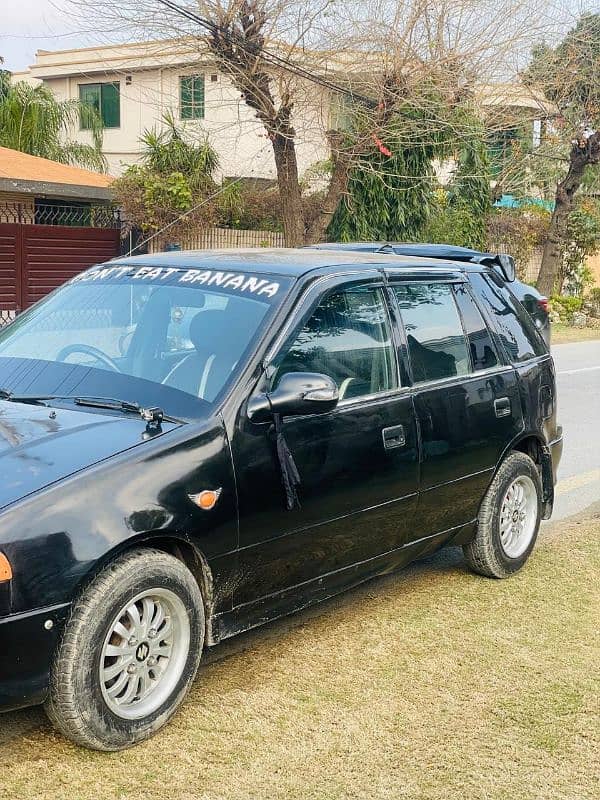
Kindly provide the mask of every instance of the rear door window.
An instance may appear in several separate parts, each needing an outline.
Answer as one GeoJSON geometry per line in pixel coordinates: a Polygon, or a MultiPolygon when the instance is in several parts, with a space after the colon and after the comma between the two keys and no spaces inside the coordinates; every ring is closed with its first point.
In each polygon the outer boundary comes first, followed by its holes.
{"type": "Polygon", "coordinates": [[[501,280],[492,273],[484,275],[479,273],[471,273],[469,278],[477,294],[482,300],[491,316],[507,354],[512,362],[519,363],[543,355],[546,351],[545,345],[528,314],[514,299],[501,280]]]}
{"type": "Polygon", "coordinates": [[[440,283],[412,283],[393,286],[399,306],[407,338],[414,382],[418,383],[468,374],[471,370],[469,350],[452,290],[451,285],[440,283]]]}
{"type": "Polygon", "coordinates": [[[466,285],[460,284],[454,286],[455,295],[468,341],[472,365],[474,372],[492,368],[498,365],[499,361],[495,346],[490,332],[479,310],[473,300],[466,285]]]}

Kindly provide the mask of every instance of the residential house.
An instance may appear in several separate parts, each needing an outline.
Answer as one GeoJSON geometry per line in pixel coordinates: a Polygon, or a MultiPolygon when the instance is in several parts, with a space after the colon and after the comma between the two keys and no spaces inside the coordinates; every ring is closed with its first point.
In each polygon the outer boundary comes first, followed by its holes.
{"type": "MultiPolygon", "coordinates": [[[[227,76],[220,71],[210,53],[201,49],[196,39],[174,39],[59,51],[38,51],[35,62],[26,73],[15,73],[13,80],[43,81],[59,99],[81,99],[97,108],[104,120],[104,152],[111,173],[117,175],[128,165],[140,160],[141,151],[140,138],[145,130],[162,127],[164,112],[171,112],[184,124],[191,135],[205,132],[219,155],[222,176],[255,178],[273,180],[276,176],[272,151],[262,126],[227,76]]],[[[297,154],[301,175],[310,166],[329,157],[329,149],[325,133],[340,112],[340,97],[314,83],[298,81],[299,89],[295,104],[293,122],[297,132],[297,154]]],[[[476,102],[491,119],[500,150],[506,148],[517,126],[528,120],[534,141],[539,135],[541,121],[550,111],[542,96],[522,86],[510,84],[496,84],[476,87],[476,102]],[[498,127],[498,119],[504,113],[507,125],[498,127]]],[[[339,62],[348,54],[334,57],[323,54],[316,69],[340,81],[348,79],[353,66],[339,62]]],[[[91,142],[89,133],[81,128],[73,134],[82,142],[91,142]]],[[[447,176],[452,163],[439,166],[440,178],[447,176]]],[[[362,63],[363,81],[369,70],[362,63]]]]}
{"type": "Polygon", "coordinates": [[[110,176],[93,172],[6,148],[0,147],[0,326],[66,280],[93,264],[107,260],[119,254],[121,245],[119,217],[111,205],[110,176]]]}

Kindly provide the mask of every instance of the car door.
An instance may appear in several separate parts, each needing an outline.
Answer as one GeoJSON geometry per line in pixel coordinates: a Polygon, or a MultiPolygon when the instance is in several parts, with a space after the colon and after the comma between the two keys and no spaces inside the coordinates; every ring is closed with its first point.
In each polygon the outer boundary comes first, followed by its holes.
{"type": "Polygon", "coordinates": [[[410,538],[419,538],[453,530],[473,520],[502,453],[522,427],[523,422],[516,374],[510,365],[503,363],[488,329],[471,295],[467,284],[461,280],[439,281],[429,279],[424,281],[394,282],[393,288],[405,330],[412,375],[414,403],[420,431],[422,456],[418,511],[419,529],[411,532],[410,538]]]}
{"type": "Polygon", "coordinates": [[[284,418],[283,432],[300,474],[299,507],[287,510],[272,424],[253,424],[242,414],[231,443],[238,485],[240,521],[240,576],[233,594],[236,607],[251,604],[260,598],[273,597],[286,590],[298,597],[290,605],[303,604],[317,585],[327,586],[328,576],[340,587],[375,568],[376,557],[402,545],[415,508],[418,477],[418,441],[410,387],[400,386],[394,334],[384,287],[377,281],[359,285],[341,284],[337,283],[306,299],[289,336],[274,356],[268,370],[270,389],[287,372],[314,372],[329,375],[338,385],[340,399],[337,408],[326,414],[284,418]]]}

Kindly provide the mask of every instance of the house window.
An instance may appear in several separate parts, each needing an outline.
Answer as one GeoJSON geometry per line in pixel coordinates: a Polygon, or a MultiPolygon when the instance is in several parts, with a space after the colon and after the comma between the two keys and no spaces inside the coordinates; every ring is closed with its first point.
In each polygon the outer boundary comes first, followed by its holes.
{"type": "Polygon", "coordinates": [[[205,84],[204,75],[180,76],[180,117],[182,120],[203,119],[205,110],[205,84]]]}
{"type": "MultiPolygon", "coordinates": [[[[116,128],[120,127],[120,85],[117,81],[116,83],[106,83],[84,84],[79,84],[79,96],[80,102],[95,109],[97,113],[101,116],[103,124],[105,128],[116,128]]],[[[81,129],[88,129],[91,127],[88,120],[82,115],[80,121],[81,129]]]]}

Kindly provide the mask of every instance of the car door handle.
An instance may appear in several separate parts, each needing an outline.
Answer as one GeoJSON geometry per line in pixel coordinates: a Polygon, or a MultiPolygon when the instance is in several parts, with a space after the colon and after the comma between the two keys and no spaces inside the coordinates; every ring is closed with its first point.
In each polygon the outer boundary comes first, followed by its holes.
{"type": "Polygon", "coordinates": [[[382,435],[384,448],[388,450],[403,447],[406,443],[406,439],[404,427],[403,425],[398,425],[396,426],[389,427],[382,429],[382,435]]]}
{"type": "Polygon", "coordinates": [[[511,412],[511,403],[509,397],[505,397],[494,400],[494,409],[496,417],[500,418],[510,416],[511,412]]]}

